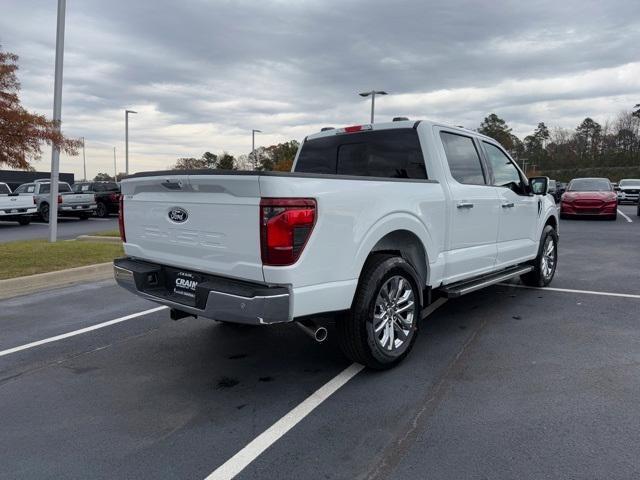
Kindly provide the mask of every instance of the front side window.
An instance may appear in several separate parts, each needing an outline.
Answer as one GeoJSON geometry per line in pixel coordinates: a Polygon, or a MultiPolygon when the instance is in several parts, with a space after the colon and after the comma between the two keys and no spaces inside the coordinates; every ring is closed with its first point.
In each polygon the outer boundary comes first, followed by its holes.
{"type": "Polygon", "coordinates": [[[465,136],[447,132],[441,132],[440,136],[442,140],[447,160],[451,174],[456,181],[463,184],[485,185],[485,179],[479,155],[472,138],[465,136]]]}
{"type": "Polygon", "coordinates": [[[482,142],[487,156],[487,160],[493,172],[494,178],[493,184],[497,186],[509,188],[513,190],[517,193],[522,193],[522,180],[516,167],[508,156],[500,149],[494,145],[487,142],[482,142]]]}

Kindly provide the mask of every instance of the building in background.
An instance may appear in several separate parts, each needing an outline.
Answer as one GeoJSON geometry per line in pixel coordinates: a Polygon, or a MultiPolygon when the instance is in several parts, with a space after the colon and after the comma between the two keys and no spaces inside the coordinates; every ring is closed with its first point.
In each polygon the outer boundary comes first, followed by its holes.
{"type": "MultiPolygon", "coordinates": [[[[0,170],[0,182],[8,184],[12,191],[22,184],[32,182],[38,179],[46,179],[50,178],[50,172],[25,171],[11,170],[0,170]]],[[[74,182],[74,173],[59,173],[59,179],[60,181],[69,183],[71,186],[74,182]]]]}

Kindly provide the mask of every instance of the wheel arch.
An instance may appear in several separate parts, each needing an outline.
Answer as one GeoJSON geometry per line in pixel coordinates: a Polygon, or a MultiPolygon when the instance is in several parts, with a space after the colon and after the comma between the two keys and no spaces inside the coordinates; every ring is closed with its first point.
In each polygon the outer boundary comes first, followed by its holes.
{"type": "Polygon", "coordinates": [[[420,299],[423,305],[423,292],[429,281],[429,264],[431,239],[425,226],[414,216],[407,214],[398,214],[383,218],[367,232],[356,255],[355,275],[360,278],[366,262],[373,255],[387,253],[395,254],[406,260],[413,268],[416,273],[415,281],[419,288],[420,299]]]}

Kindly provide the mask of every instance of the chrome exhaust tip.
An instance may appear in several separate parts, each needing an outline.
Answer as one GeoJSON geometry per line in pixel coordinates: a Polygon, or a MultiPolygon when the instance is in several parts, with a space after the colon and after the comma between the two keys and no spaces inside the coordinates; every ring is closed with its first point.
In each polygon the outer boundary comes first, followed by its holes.
{"type": "Polygon", "coordinates": [[[319,343],[323,342],[327,339],[328,335],[328,330],[324,327],[320,326],[308,321],[303,322],[295,322],[298,327],[305,333],[319,343]]]}

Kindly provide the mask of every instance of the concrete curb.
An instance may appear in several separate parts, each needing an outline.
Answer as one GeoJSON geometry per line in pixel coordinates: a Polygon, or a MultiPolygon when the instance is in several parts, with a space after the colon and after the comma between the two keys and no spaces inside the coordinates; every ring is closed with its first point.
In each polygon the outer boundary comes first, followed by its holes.
{"type": "Polygon", "coordinates": [[[0,280],[0,300],[33,293],[54,288],[58,288],[79,283],[105,280],[113,277],[113,262],[104,263],[91,265],[33,275],[14,278],[10,279],[0,280]]]}
{"type": "Polygon", "coordinates": [[[77,237],[77,241],[82,241],[102,243],[116,243],[118,244],[122,242],[119,237],[102,236],[88,235],[81,235],[77,237]]]}

